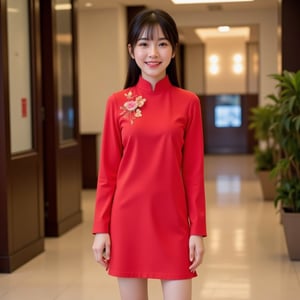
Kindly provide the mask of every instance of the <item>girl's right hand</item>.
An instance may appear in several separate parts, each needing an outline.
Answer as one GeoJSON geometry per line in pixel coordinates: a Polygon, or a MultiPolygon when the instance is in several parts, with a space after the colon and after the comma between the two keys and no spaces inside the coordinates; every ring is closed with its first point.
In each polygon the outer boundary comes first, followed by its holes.
{"type": "Polygon", "coordinates": [[[93,245],[92,247],[95,259],[95,260],[107,269],[108,269],[108,266],[110,258],[110,247],[111,249],[110,235],[107,233],[97,233],[96,235],[95,233],[93,245]]]}

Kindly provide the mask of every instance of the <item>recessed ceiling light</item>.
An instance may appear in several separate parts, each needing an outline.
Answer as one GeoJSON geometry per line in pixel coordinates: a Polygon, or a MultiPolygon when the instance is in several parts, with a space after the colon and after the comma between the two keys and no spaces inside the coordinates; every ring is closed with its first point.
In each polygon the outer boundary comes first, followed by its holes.
{"type": "Polygon", "coordinates": [[[200,38],[200,40],[204,41],[208,39],[215,38],[226,38],[230,37],[241,38],[247,40],[249,39],[250,33],[250,28],[248,27],[231,27],[229,31],[225,32],[221,32],[216,28],[196,28],[195,31],[196,35],[200,38]]]}
{"type": "Polygon", "coordinates": [[[94,5],[90,2],[86,2],[85,5],[85,7],[92,7],[94,5]]]}
{"type": "Polygon", "coordinates": [[[19,11],[19,9],[13,8],[8,7],[7,10],[8,13],[18,13],[19,11]]]}
{"type": "Polygon", "coordinates": [[[225,32],[229,32],[230,31],[230,27],[228,26],[219,26],[218,29],[218,31],[224,33],[225,32]]]}
{"type": "Polygon", "coordinates": [[[252,2],[255,0],[170,0],[175,4],[200,4],[217,3],[222,3],[245,2],[252,2]]]}
{"type": "Polygon", "coordinates": [[[70,10],[72,9],[72,5],[70,4],[56,4],[55,6],[55,10],[70,10]]]}

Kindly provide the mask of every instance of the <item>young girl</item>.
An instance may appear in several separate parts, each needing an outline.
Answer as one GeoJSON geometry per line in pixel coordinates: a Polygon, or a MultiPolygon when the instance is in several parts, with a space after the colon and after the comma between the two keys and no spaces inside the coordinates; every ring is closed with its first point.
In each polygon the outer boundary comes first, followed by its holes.
{"type": "Polygon", "coordinates": [[[147,278],[161,279],[164,300],[191,300],[191,278],[196,277],[196,269],[202,262],[204,251],[203,238],[206,234],[205,213],[205,200],[203,170],[203,149],[202,124],[199,99],[196,95],[179,87],[176,73],[175,52],[178,41],[178,34],[175,22],[166,12],[159,10],[145,10],[138,14],[130,24],[128,38],[128,48],[130,56],[130,62],[124,90],[115,93],[108,99],[103,132],[93,231],[95,235],[94,239],[93,250],[96,261],[107,268],[109,275],[117,276],[122,300],[147,300],[147,278]]]}

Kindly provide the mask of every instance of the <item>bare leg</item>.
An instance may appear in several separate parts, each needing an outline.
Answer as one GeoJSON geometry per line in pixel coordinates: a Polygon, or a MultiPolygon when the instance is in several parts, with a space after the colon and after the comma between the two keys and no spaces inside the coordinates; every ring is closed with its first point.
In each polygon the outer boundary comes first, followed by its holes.
{"type": "Polygon", "coordinates": [[[162,280],[162,286],[163,290],[164,300],[191,300],[191,296],[192,284],[191,278],[186,280],[162,280]]]}
{"type": "Polygon", "coordinates": [[[118,278],[119,288],[120,290],[121,300],[148,300],[147,279],[135,278],[118,278]]]}

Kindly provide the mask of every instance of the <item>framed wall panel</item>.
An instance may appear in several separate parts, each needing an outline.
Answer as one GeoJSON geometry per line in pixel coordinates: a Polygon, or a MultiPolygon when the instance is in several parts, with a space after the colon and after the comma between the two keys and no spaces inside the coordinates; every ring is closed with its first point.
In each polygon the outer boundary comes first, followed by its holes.
{"type": "Polygon", "coordinates": [[[47,236],[59,236],[80,223],[82,218],[81,205],[81,150],[79,128],[77,78],[77,36],[76,13],[76,1],[68,0],[41,1],[41,3],[43,81],[43,101],[45,109],[44,151],[45,159],[45,231],[47,236]]]}
{"type": "Polygon", "coordinates": [[[44,213],[43,190],[43,161],[42,132],[41,77],[39,26],[39,0],[0,0],[0,20],[1,24],[0,35],[1,46],[0,69],[1,98],[0,123],[1,140],[0,147],[0,180],[1,184],[0,195],[0,272],[11,272],[44,250],[44,213]]]}

